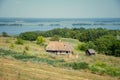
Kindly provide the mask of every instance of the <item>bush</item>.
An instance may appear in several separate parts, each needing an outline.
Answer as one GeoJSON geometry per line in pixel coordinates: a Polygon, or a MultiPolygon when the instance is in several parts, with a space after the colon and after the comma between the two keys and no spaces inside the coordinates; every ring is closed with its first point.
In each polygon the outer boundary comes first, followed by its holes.
{"type": "Polygon", "coordinates": [[[83,44],[78,44],[78,49],[81,50],[86,51],[88,49],[96,49],[96,45],[91,41],[88,42],[83,44]]]}
{"type": "Polygon", "coordinates": [[[17,41],[14,43],[19,44],[23,45],[24,43],[24,42],[21,38],[17,38],[17,41]]]}
{"type": "Polygon", "coordinates": [[[22,53],[18,53],[8,50],[6,50],[0,49],[0,54],[1,52],[0,56],[1,58],[1,56],[4,57],[10,56],[15,59],[24,61],[28,61],[36,63],[46,63],[50,65],[54,65],[54,67],[57,63],[57,65],[64,62],[64,60],[62,59],[58,60],[54,60],[46,58],[38,57],[30,55],[27,55],[25,52],[25,51],[22,53]]]}
{"type": "Polygon", "coordinates": [[[22,59],[20,60],[25,59],[30,59],[35,57],[33,56],[27,56],[26,54],[22,54],[18,55],[17,54],[13,56],[15,59],[22,59]]]}
{"type": "Polygon", "coordinates": [[[65,66],[70,67],[73,69],[78,70],[83,69],[87,69],[88,67],[88,63],[84,62],[78,62],[80,63],[72,62],[74,63],[69,63],[65,64],[65,66]]]}
{"type": "Polygon", "coordinates": [[[118,68],[109,67],[105,69],[108,71],[106,73],[112,76],[120,76],[120,69],[118,68]]]}
{"type": "Polygon", "coordinates": [[[85,44],[79,44],[78,47],[79,50],[83,50],[83,51],[87,50],[87,45],[85,44]]]}
{"type": "Polygon", "coordinates": [[[106,74],[113,76],[120,76],[120,69],[118,68],[114,68],[116,67],[109,66],[104,63],[100,62],[95,62],[95,63],[89,66],[89,68],[91,71],[93,73],[106,74]]]}
{"type": "Polygon", "coordinates": [[[94,64],[89,66],[89,68],[92,72],[93,73],[105,74],[106,72],[105,66],[106,67],[108,66],[104,63],[100,62],[95,62],[94,64]]]}
{"type": "Polygon", "coordinates": [[[36,42],[37,44],[41,44],[46,41],[44,39],[42,36],[38,36],[36,42]]]}
{"type": "Polygon", "coordinates": [[[14,48],[14,44],[10,44],[9,48],[12,49],[14,48]]]}
{"type": "Polygon", "coordinates": [[[36,32],[24,32],[26,33],[22,33],[18,36],[22,39],[32,41],[36,40],[36,39],[38,35],[36,32]]]}
{"type": "Polygon", "coordinates": [[[25,46],[25,50],[29,51],[27,50],[29,50],[29,46],[25,46]]]}
{"type": "Polygon", "coordinates": [[[9,37],[9,36],[6,32],[2,32],[2,36],[5,37],[9,37]]]}
{"type": "Polygon", "coordinates": [[[120,57],[120,50],[118,49],[115,50],[115,55],[116,57],[120,57]]]}
{"type": "Polygon", "coordinates": [[[59,36],[55,35],[53,37],[52,36],[50,40],[53,41],[59,41],[60,40],[59,36]]]}
{"type": "Polygon", "coordinates": [[[103,36],[97,39],[96,41],[96,45],[99,52],[100,53],[107,54],[105,55],[110,55],[118,57],[120,57],[120,41],[115,39],[117,38],[116,37],[112,35],[105,35],[107,36],[103,36]]]}

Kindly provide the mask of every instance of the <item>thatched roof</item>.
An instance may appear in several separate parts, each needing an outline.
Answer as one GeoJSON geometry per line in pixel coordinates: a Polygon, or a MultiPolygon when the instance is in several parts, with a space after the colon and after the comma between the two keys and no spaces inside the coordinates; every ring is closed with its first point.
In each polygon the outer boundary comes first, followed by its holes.
{"type": "Polygon", "coordinates": [[[68,43],[64,42],[52,41],[51,41],[46,48],[47,51],[73,51],[73,47],[68,43]]]}

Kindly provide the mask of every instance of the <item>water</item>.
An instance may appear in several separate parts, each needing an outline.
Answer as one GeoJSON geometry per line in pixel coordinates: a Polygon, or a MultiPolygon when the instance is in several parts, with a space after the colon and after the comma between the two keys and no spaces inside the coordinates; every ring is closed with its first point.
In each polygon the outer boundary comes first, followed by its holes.
{"type": "Polygon", "coordinates": [[[88,18],[84,19],[54,19],[50,18],[52,19],[48,18],[50,19],[44,18],[46,19],[32,18],[0,18],[0,35],[2,32],[6,32],[11,35],[15,35],[19,34],[23,32],[32,31],[45,31],[50,30],[56,28],[78,28],[83,27],[87,29],[90,28],[104,28],[112,30],[120,30],[120,18],[116,18],[102,19],[86,19],[88,18]]]}

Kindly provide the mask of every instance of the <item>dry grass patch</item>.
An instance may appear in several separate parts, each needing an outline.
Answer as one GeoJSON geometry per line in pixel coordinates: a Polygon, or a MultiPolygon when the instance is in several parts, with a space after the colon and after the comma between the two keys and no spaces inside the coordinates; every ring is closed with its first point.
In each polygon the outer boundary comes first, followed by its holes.
{"type": "Polygon", "coordinates": [[[0,74],[1,74],[0,76],[0,80],[7,80],[5,79],[10,80],[105,80],[103,79],[110,80],[117,80],[117,78],[113,78],[109,76],[102,76],[94,74],[88,73],[90,72],[78,71],[65,69],[61,68],[57,68],[52,66],[50,66],[46,64],[39,64],[28,62],[23,62],[15,60],[0,58],[0,71],[1,69],[0,74]]]}

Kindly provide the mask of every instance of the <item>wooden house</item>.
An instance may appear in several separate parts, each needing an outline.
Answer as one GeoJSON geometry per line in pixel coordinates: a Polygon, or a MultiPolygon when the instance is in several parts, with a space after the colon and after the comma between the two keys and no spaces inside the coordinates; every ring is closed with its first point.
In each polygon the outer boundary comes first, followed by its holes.
{"type": "Polygon", "coordinates": [[[87,49],[86,51],[86,55],[95,55],[95,50],[93,49],[87,49]]]}
{"type": "Polygon", "coordinates": [[[69,43],[65,42],[56,41],[52,41],[47,45],[46,50],[48,52],[49,52],[57,54],[66,54],[73,53],[73,48],[69,43]]]}

